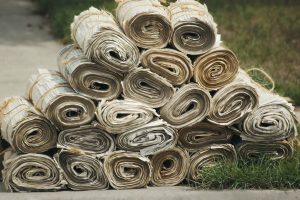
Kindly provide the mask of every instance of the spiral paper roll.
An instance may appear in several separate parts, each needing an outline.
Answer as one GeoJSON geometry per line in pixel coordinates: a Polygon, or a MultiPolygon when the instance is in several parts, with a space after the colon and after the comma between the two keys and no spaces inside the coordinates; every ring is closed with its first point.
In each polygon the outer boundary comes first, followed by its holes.
{"type": "Polygon", "coordinates": [[[174,93],[174,89],[172,85],[165,79],[152,72],[148,69],[144,69],[138,68],[133,71],[126,76],[123,83],[123,91],[126,98],[133,99],[140,102],[145,104],[150,107],[157,108],[161,107],[169,101],[174,93]]]}
{"type": "Polygon", "coordinates": [[[92,125],[88,125],[62,131],[58,137],[57,147],[59,148],[66,149],[71,151],[73,150],[82,152],[88,154],[99,156],[109,153],[115,150],[115,143],[113,137],[105,131],[100,129],[96,123],[92,125]]]}
{"type": "Polygon", "coordinates": [[[179,86],[190,81],[193,73],[192,64],[190,58],[184,54],[178,51],[168,48],[163,49],[150,49],[146,51],[141,54],[141,63],[143,67],[148,68],[153,72],[165,78],[173,85],[177,85],[179,86]]]}
{"type": "Polygon", "coordinates": [[[71,25],[71,35],[74,41],[80,46],[87,58],[100,65],[105,66],[111,70],[117,72],[122,73],[126,73],[137,66],[139,62],[139,50],[135,45],[122,31],[119,27],[114,18],[113,15],[103,10],[99,10],[93,7],[89,8],[91,9],[82,12],[79,16],[75,16],[72,24],[71,25]]]}
{"type": "Polygon", "coordinates": [[[284,159],[291,158],[293,154],[294,151],[292,142],[283,140],[285,141],[267,142],[242,142],[239,146],[237,150],[240,155],[249,159],[256,159],[263,156],[268,157],[273,160],[284,159]]]}
{"type": "Polygon", "coordinates": [[[210,50],[215,44],[217,40],[217,26],[212,17],[208,11],[207,7],[194,0],[178,0],[174,3],[171,3],[168,8],[170,12],[171,18],[171,22],[174,30],[171,42],[178,50],[186,54],[197,55],[202,54],[210,50]]]}
{"type": "Polygon", "coordinates": [[[62,151],[57,153],[54,157],[59,166],[63,171],[64,176],[67,182],[67,187],[73,190],[92,190],[107,189],[109,185],[108,180],[104,172],[103,166],[101,162],[95,158],[91,156],[73,152],[69,151],[62,151]]]}
{"type": "Polygon", "coordinates": [[[115,151],[105,158],[104,165],[104,169],[109,181],[111,186],[116,189],[126,189],[141,188],[145,187],[149,182],[152,175],[152,169],[151,164],[149,159],[145,157],[133,152],[115,151]]]}
{"type": "Polygon", "coordinates": [[[85,56],[82,51],[74,45],[66,45],[60,52],[58,58],[58,64],[60,72],[69,83],[75,91],[86,97],[96,100],[100,100],[104,99],[109,100],[116,98],[119,96],[122,90],[121,81],[122,77],[120,75],[109,70],[105,66],[101,66],[89,61],[85,56]]]}
{"type": "Polygon", "coordinates": [[[143,104],[136,101],[130,100],[115,100],[111,101],[104,101],[99,104],[96,113],[97,118],[101,125],[101,127],[110,133],[117,134],[123,133],[137,128],[141,126],[145,125],[152,121],[153,119],[158,117],[158,115],[154,109],[150,108],[143,104]]]}
{"type": "Polygon", "coordinates": [[[189,159],[189,154],[184,150],[180,148],[175,148],[174,146],[174,148],[166,150],[156,154],[151,158],[151,162],[153,167],[153,174],[151,179],[151,183],[156,186],[173,186],[178,184],[183,181],[186,176],[188,171],[189,159]]]}
{"type": "Polygon", "coordinates": [[[195,83],[184,85],[184,86],[180,88],[166,104],[160,109],[161,118],[173,126],[177,128],[182,128],[186,126],[190,126],[197,123],[204,119],[209,112],[211,108],[211,97],[209,93],[205,90],[201,88],[195,83]]]}
{"type": "Polygon", "coordinates": [[[257,88],[259,96],[259,106],[250,113],[247,116],[241,125],[242,127],[241,137],[245,140],[250,141],[276,141],[283,140],[287,138],[293,138],[297,135],[296,118],[294,111],[294,107],[283,98],[266,90],[261,88],[257,88]]]}
{"type": "Polygon", "coordinates": [[[217,125],[211,123],[205,122],[201,122],[191,126],[180,129],[178,135],[179,135],[178,142],[180,146],[187,150],[191,152],[193,152],[197,151],[205,146],[213,144],[217,144],[228,143],[233,135],[233,131],[226,127],[217,125]]]}
{"type": "Polygon", "coordinates": [[[17,192],[40,191],[54,191],[59,190],[63,188],[65,184],[61,173],[53,159],[45,155],[29,153],[29,154],[18,155],[10,152],[8,152],[4,159],[3,182],[5,189],[10,192],[16,191],[17,192]]]}
{"type": "Polygon", "coordinates": [[[241,122],[246,115],[258,106],[259,102],[259,98],[257,92],[257,87],[251,81],[249,77],[244,71],[240,71],[235,80],[231,84],[227,85],[218,91],[213,97],[212,108],[208,117],[208,120],[213,123],[220,125],[224,125],[226,126],[234,124],[241,122]]]}
{"type": "Polygon", "coordinates": [[[194,78],[197,83],[208,90],[217,90],[232,82],[238,72],[239,66],[238,60],[234,53],[230,50],[224,47],[219,47],[215,48],[204,54],[199,56],[194,63],[194,78]]]}
{"type": "Polygon", "coordinates": [[[188,178],[193,180],[197,180],[201,174],[201,171],[203,168],[215,166],[218,162],[225,162],[223,161],[231,162],[236,160],[237,159],[237,155],[234,146],[230,144],[215,144],[204,147],[200,150],[191,156],[190,167],[189,166],[188,178]]]}
{"type": "Polygon", "coordinates": [[[173,147],[177,142],[177,134],[176,130],[170,127],[164,122],[161,119],[156,121],[152,122],[136,129],[123,133],[117,136],[116,143],[119,148],[123,150],[130,151],[139,152],[143,155],[150,155],[160,151],[166,150],[173,147]]]}
{"type": "Polygon", "coordinates": [[[48,119],[55,125],[60,129],[72,128],[90,123],[94,117],[95,106],[93,101],[74,92],[74,91],[63,77],[57,72],[44,69],[39,69],[30,79],[27,88],[26,95],[27,99],[31,100],[36,108],[43,112],[48,119]]]}
{"type": "Polygon", "coordinates": [[[19,96],[16,96],[7,98],[1,102],[0,111],[1,137],[7,141],[13,148],[16,151],[24,153],[39,153],[44,152],[50,149],[55,147],[57,140],[57,132],[56,128],[52,125],[50,121],[48,120],[25,99],[19,96]]]}
{"type": "Polygon", "coordinates": [[[152,48],[162,48],[166,46],[169,42],[172,34],[172,30],[169,13],[165,7],[161,5],[158,0],[118,0],[119,4],[116,11],[117,18],[120,25],[124,31],[126,35],[132,39],[139,47],[147,49],[152,48]]]}

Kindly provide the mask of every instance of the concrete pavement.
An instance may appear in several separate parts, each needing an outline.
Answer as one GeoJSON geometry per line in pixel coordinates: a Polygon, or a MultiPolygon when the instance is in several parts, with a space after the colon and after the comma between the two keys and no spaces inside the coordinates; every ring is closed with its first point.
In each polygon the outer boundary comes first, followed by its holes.
{"type": "Polygon", "coordinates": [[[28,77],[38,68],[56,68],[56,59],[57,51],[61,48],[61,44],[55,41],[45,20],[40,16],[33,13],[37,10],[34,2],[27,0],[0,0],[0,100],[6,96],[17,95],[23,95],[28,77]]]}
{"type": "Polygon", "coordinates": [[[146,189],[122,190],[117,191],[117,190],[90,191],[72,192],[67,191],[61,192],[56,192],[48,193],[50,192],[38,193],[15,193],[11,194],[7,193],[1,193],[0,198],[2,200],[36,200],[34,199],[43,200],[48,200],[52,199],[59,200],[94,200],[98,199],[105,200],[122,200],[126,199],[135,200],[152,200],[157,199],[166,200],[170,199],[175,200],[182,200],[180,199],[189,200],[248,200],[281,200],[285,199],[294,200],[300,200],[300,191],[295,191],[291,190],[287,191],[269,190],[235,190],[213,191],[197,190],[187,187],[178,187],[150,187],[146,189]]]}

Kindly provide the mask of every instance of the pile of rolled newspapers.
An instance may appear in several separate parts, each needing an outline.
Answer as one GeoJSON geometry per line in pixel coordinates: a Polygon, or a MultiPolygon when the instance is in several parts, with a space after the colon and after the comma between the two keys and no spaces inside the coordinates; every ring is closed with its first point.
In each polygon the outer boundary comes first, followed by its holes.
{"type": "Polygon", "coordinates": [[[2,143],[1,152],[2,164],[2,180],[7,191],[16,192],[27,191],[88,190],[142,188],[148,186],[174,186],[186,181],[200,179],[202,170],[222,162],[235,162],[238,155],[252,159],[265,155],[274,159],[286,159],[293,155],[293,141],[297,133],[294,109],[286,100],[252,80],[246,72],[240,68],[238,60],[234,53],[223,44],[217,30],[217,26],[206,6],[194,0],[178,0],[166,7],[157,0],[120,0],[114,17],[111,13],[92,7],[76,16],[71,26],[71,32],[74,43],[66,46],[58,53],[57,68],[53,70],[39,69],[29,78],[27,89],[22,96],[7,97],[0,105],[0,119],[2,143]]]}

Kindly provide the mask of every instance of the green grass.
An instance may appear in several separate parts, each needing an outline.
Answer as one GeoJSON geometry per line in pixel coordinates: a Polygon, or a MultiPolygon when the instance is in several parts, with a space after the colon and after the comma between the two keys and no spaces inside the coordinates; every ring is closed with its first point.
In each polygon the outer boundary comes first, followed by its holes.
{"type": "Polygon", "coordinates": [[[84,10],[88,9],[89,7],[93,6],[97,8],[103,8],[112,11],[115,7],[114,1],[110,0],[36,0],[40,8],[41,13],[46,15],[49,17],[53,30],[54,35],[60,39],[64,43],[71,43],[70,32],[70,25],[73,20],[74,15],[77,15],[84,10]]]}
{"type": "MultiPolygon", "coordinates": [[[[216,190],[225,189],[300,189],[300,139],[299,135],[294,145],[295,147],[295,152],[292,158],[285,160],[271,160],[266,157],[262,157],[255,160],[251,160],[241,157],[238,158],[237,162],[233,163],[221,163],[211,168],[205,168],[201,173],[197,181],[189,181],[188,184],[200,189],[218,189],[216,190]]],[[[300,124],[297,128],[300,134],[300,124]]]]}
{"type": "Polygon", "coordinates": [[[219,26],[219,30],[226,45],[236,53],[239,59],[242,68],[246,68],[258,67],[263,69],[272,76],[276,84],[275,90],[282,95],[291,97],[298,106],[300,103],[300,58],[299,54],[300,50],[300,11],[300,1],[281,1],[277,0],[273,1],[260,1],[256,0],[252,1],[238,0],[234,0],[229,3],[225,1],[215,0],[206,0],[207,4],[215,19],[219,26]]]}
{"type": "Polygon", "coordinates": [[[261,158],[255,161],[242,158],[239,158],[236,163],[230,164],[222,163],[212,168],[206,168],[201,174],[198,181],[192,184],[195,186],[202,189],[271,189],[293,189],[300,188],[300,153],[298,150],[291,159],[286,160],[274,161],[267,158],[261,158]]]}
{"type": "MultiPolygon", "coordinates": [[[[273,77],[276,83],[275,91],[282,95],[291,97],[296,104],[300,105],[300,58],[299,54],[300,50],[300,11],[300,0],[254,0],[250,1],[242,0],[233,0],[229,1],[219,0],[201,0],[201,2],[205,2],[218,25],[219,31],[222,35],[222,39],[228,47],[236,53],[240,61],[240,66],[245,69],[255,67],[262,68],[273,77]]],[[[115,4],[113,0],[37,0],[44,14],[46,12],[50,19],[53,29],[54,34],[64,42],[66,43],[70,42],[70,31],[69,26],[73,19],[74,15],[79,13],[90,6],[101,7],[111,10],[115,9],[115,4]]]]}

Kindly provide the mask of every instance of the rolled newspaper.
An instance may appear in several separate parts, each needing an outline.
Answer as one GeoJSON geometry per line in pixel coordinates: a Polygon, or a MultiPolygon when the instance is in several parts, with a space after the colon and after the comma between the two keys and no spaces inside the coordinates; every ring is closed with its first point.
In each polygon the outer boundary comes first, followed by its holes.
{"type": "Polygon", "coordinates": [[[66,151],[61,151],[53,156],[55,160],[63,171],[63,174],[67,182],[67,187],[73,190],[92,190],[107,189],[109,185],[108,180],[104,172],[103,166],[101,162],[95,158],[89,155],[85,155],[78,152],[66,151]]]}
{"type": "Polygon", "coordinates": [[[2,172],[4,168],[4,164],[3,162],[5,153],[8,151],[12,151],[13,150],[10,146],[10,144],[0,137],[0,162],[1,160],[0,165],[0,181],[2,184],[3,180],[3,176],[2,172]]]}
{"type": "Polygon", "coordinates": [[[116,143],[119,148],[120,149],[128,151],[139,152],[143,155],[149,155],[172,148],[177,142],[177,131],[161,120],[157,120],[148,124],[118,135],[116,141],[116,143]]]}
{"type": "Polygon", "coordinates": [[[190,58],[184,54],[178,51],[168,48],[163,49],[150,49],[146,51],[141,54],[141,63],[143,67],[148,68],[153,72],[167,79],[172,85],[176,85],[178,86],[189,82],[193,74],[192,70],[192,64],[190,58]]]}
{"type": "Polygon", "coordinates": [[[81,49],[72,44],[64,47],[60,52],[58,58],[58,64],[60,72],[69,83],[75,91],[86,97],[96,100],[100,100],[105,99],[109,100],[117,98],[120,94],[122,90],[121,81],[122,77],[118,74],[107,69],[107,67],[98,65],[88,60],[83,53],[81,49]]]}
{"type": "Polygon", "coordinates": [[[161,117],[163,119],[173,126],[177,128],[182,128],[186,126],[190,126],[197,123],[201,121],[206,117],[209,112],[211,108],[211,103],[212,99],[208,91],[199,87],[196,83],[191,83],[184,86],[180,88],[166,104],[162,107],[160,111],[161,117]]]}
{"type": "Polygon", "coordinates": [[[40,69],[34,74],[33,74],[29,81],[26,92],[26,97],[33,102],[34,106],[44,113],[47,118],[55,125],[60,129],[64,129],[69,128],[76,127],[90,123],[94,117],[95,106],[93,101],[76,93],[70,86],[64,78],[57,71],[53,71],[44,69],[40,69]]]}
{"type": "Polygon", "coordinates": [[[214,48],[208,52],[200,56],[195,60],[194,65],[194,78],[197,83],[208,90],[217,90],[232,82],[238,72],[239,66],[238,60],[234,53],[230,50],[224,47],[220,46],[221,47],[214,48]]]}
{"type": "Polygon", "coordinates": [[[206,122],[201,122],[191,126],[180,129],[178,134],[179,136],[178,141],[179,145],[190,152],[194,152],[197,151],[205,146],[213,144],[220,144],[229,143],[233,135],[233,131],[227,127],[221,126],[206,122]]]}
{"type": "Polygon", "coordinates": [[[71,35],[74,41],[80,46],[87,58],[100,65],[105,66],[111,70],[117,72],[122,73],[126,73],[137,66],[139,62],[139,50],[135,45],[122,31],[119,27],[114,18],[113,15],[103,10],[99,10],[93,7],[88,9],[90,10],[83,11],[79,16],[75,16],[72,24],[71,25],[71,35]]]}
{"type": "Polygon", "coordinates": [[[137,153],[131,152],[119,151],[115,151],[105,158],[104,163],[104,169],[109,181],[111,186],[116,189],[126,189],[141,188],[146,187],[149,182],[152,175],[152,169],[151,164],[149,159],[137,153]]]}
{"type": "Polygon", "coordinates": [[[194,0],[178,0],[174,3],[171,3],[168,8],[170,12],[171,18],[171,22],[174,29],[173,35],[171,40],[173,45],[180,51],[186,54],[197,55],[202,54],[210,50],[215,44],[217,40],[217,26],[209,12],[205,4],[203,5],[198,2],[194,0]]]}
{"type": "Polygon", "coordinates": [[[234,146],[230,144],[215,144],[204,147],[200,150],[191,156],[191,158],[189,170],[188,175],[188,179],[196,180],[200,178],[201,172],[204,168],[215,166],[217,163],[224,162],[232,162],[236,160],[237,159],[237,155],[234,146]]]}
{"type": "Polygon", "coordinates": [[[55,191],[64,188],[65,182],[61,173],[53,159],[45,155],[29,153],[29,154],[18,155],[8,151],[4,157],[4,170],[2,171],[3,175],[3,183],[6,190],[10,192],[19,192],[42,191],[55,191]]]}
{"type": "Polygon", "coordinates": [[[124,31],[126,35],[132,39],[139,47],[147,49],[152,48],[161,48],[165,47],[169,43],[172,33],[172,28],[168,11],[164,6],[162,6],[158,0],[117,0],[119,4],[116,11],[117,18],[121,27],[124,31]]]}
{"type": "Polygon", "coordinates": [[[153,168],[153,174],[151,179],[151,183],[156,186],[173,186],[178,184],[182,182],[186,176],[188,171],[189,159],[189,154],[184,150],[180,148],[175,148],[174,146],[174,148],[166,150],[156,154],[152,157],[151,156],[151,161],[153,168]]]}
{"type": "Polygon", "coordinates": [[[17,96],[7,98],[0,103],[0,115],[1,133],[1,137],[7,141],[15,151],[23,153],[39,153],[44,152],[50,149],[55,147],[57,140],[57,132],[56,128],[52,125],[50,121],[45,118],[42,113],[35,109],[32,104],[22,97],[17,96]]]}
{"type": "Polygon", "coordinates": [[[246,141],[241,143],[238,147],[237,152],[238,150],[238,154],[249,159],[256,159],[259,157],[267,157],[273,160],[284,159],[291,158],[293,154],[294,149],[293,147],[293,143],[290,141],[283,140],[285,141],[262,142],[250,142],[246,141]]]}
{"type": "Polygon", "coordinates": [[[61,132],[58,137],[57,147],[62,149],[66,149],[72,151],[77,151],[92,155],[99,156],[109,153],[115,150],[115,143],[113,137],[105,131],[100,129],[96,123],[92,125],[87,125],[71,129],[68,129],[61,132]]]}
{"type": "Polygon", "coordinates": [[[118,134],[126,132],[147,124],[159,116],[154,109],[150,108],[143,104],[133,100],[114,100],[112,101],[103,101],[99,103],[97,108],[96,113],[97,118],[100,123],[102,128],[108,132],[114,134],[118,134]]]}
{"type": "Polygon", "coordinates": [[[274,94],[262,88],[257,88],[258,93],[259,97],[259,106],[250,113],[247,116],[241,125],[241,136],[243,140],[252,141],[277,141],[282,140],[288,138],[292,138],[297,135],[296,118],[294,111],[294,107],[283,98],[276,94],[274,94]]]}
{"type": "Polygon", "coordinates": [[[133,71],[126,76],[123,83],[123,91],[126,98],[133,99],[145,104],[149,107],[156,108],[162,107],[165,104],[170,100],[175,91],[173,87],[167,80],[152,72],[148,69],[144,69],[138,68],[133,71]]]}
{"type": "Polygon", "coordinates": [[[240,70],[237,76],[233,82],[227,85],[218,91],[213,97],[212,108],[207,119],[211,122],[220,125],[226,126],[239,123],[242,121],[245,116],[258,106],[259,102],[259,98],[256,90],[257,86],[253,84],[249,76],[244,71],[240,70]]]}

